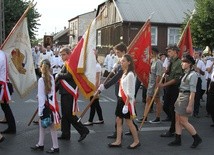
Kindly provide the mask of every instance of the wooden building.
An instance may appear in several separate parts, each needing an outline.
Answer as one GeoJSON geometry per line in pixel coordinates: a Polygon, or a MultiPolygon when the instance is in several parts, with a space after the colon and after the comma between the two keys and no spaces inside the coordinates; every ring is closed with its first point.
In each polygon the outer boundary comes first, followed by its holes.
{"type": "Polygon", "coordinates": [[[152,46],[156,46],[160,51],[164,51],[167,45],[177,43],[179,39],[181,32],[181,26],[186,16],[185,13],[188,13],[194,9],[194,0],[107,0],[107,1],[99,5],[97,11],[97,15],[101,12],[101,17],[98,24],[97,35],[97,47],[99,51],[104,54],[109,53],[109,48],[117,44],[122,41],[128,46],[150,15],[154,12],[154,13],[151,19],[152,29],[151,28],[152,42],[152,46]]]}

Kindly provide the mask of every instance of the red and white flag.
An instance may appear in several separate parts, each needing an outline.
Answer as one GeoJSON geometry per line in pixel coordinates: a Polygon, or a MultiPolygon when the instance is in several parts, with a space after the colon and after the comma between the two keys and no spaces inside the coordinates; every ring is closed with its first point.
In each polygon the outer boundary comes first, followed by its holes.
{"type": "Polygon", "coordinates": [[[24,18],[15,26],[1,47],[7,56],[10,80],[12,81],[14,86],[21,97],[23,97],[28,94],[30,90],[34,87],[37,81],[33,62],[31,47],[27,23],[27,18],[24,18]]]}
{"type": "Polygon", "coordinates": [[[184,30],[179,41],[178,46],[180,48],[179,57],[180,59],[185,52],[186,52],[190,54],[192,56],[193,56],[193,52],[192,39],[191,35],[190,22],[188,22],[187,25],[184,30]]]}
{"type": "Polygon", "coordinates": [[[147,20],[146,22],[135,37],[131,43],[128,47],[128,52],[132,57],[134,61],[135,69],[135,71],[139,79],[143,84],[146,88],[148,85],[149,76],[150,70],[151,52],[151,25],[150,20],[147,20]]]}
{"type": "Polygon", "coordinates": [[[96,57],[94,51],[96,48],[96,23],[97,18],[93,20],[93,21],[85,33],[72,52],[72,53],[69,59],[66,63],[67,70],[72,74],[73,78],[83,95],[88,98],[93,95],[95,90],[96,90],[95,84],[96,78],[96,57]]]}

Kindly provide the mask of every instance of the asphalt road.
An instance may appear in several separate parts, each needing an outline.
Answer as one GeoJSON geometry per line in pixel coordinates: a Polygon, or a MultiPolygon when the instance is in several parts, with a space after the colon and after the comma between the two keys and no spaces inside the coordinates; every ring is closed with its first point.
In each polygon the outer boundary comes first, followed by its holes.
{"type": "MultiPolygon", "coordinates": [[[[130,155],[169,155],[188,155],[192,154],[197,155],[214,155],[214,128],[210,128],[211,118],[205,117],[205,103],[202,101],[200,112],[200,118],[190,118],[190,122],[194,125],[196,129],[203,139],[203,143],[196,149],[191,149],[190,146],[193,140],[191,136],[185,131],[183,131],[182,140],[182,146],[176,147],[169,147],[167,144],[175,138],[161,138],[159,135],[170,127],[168,122],[162,122],[159,124],[153,124],[147,123],[143,126],[142,131],[139,132],[140,141],[142,145],[138,148],[134,150],[127,149],[126,147],[132,143],[132,137],[130,136],[123,135],[122,146],[121,148],[108,148],[107,144],[114,141],[111,139],[106,139],[107,135],[111,134],[114,129],[114,123],[115,119],[114,112],[116,105],[116,99],[114,93],[114,86],[101,94],[100,100],[105,123],[88,127],[90,129],[90,133],[83,142],[77,142],[79,135],[72,126],[71,135],[71,141],[59,141],[60,150],[60,154],[65,155],[69,154],[78,155],[130,155]]],[[[34,152],[30,150],[30,146],[34,146],[38,141],[38,125],[27,126],[28,123],[37,106],[36,95],[36,89],[34,89],[27,97],[22,99],[15,92],[13,95],[13,103],[10,104],[15,116],[17,127],[17,135],[4,135],[6,139],[0,145],[0,155],[23,155],[46,154],[45,152],[34,152]]],[[[143,106],[141,102],[141,91],[140,89],[137,99],[137,110],[138,116],[142,116],[143,106]]],[[[45,150],[49,149],[52,145],[50,134],[48,130],[45,139],[45,150]]],[[[89,102],[80,96],[79,101],[80,110],[83,110],[84,108],[89,102]]],[[[81,121],[83,122],[87,121],[89,114],[88,111],[81,121]]],[[[7,126],[3,124],[0,124],[0,131],[4,130],[7,126]]],[[[149,113],[149,120],[154,118],[154,113],[149,113]]],[[[125,123],[124,125],[124,132],[128,131],[125,123]]],[[[3,117],[3,113],[0,109],[0,117],[3,117]]],[[[165,118],[164,112],[161,119],[165,118]]],[[[97,116],[95,116],[95,121],[97,120],[97,116]]],[[[58,134],[60,136],[60,130],[58,134]]]]}

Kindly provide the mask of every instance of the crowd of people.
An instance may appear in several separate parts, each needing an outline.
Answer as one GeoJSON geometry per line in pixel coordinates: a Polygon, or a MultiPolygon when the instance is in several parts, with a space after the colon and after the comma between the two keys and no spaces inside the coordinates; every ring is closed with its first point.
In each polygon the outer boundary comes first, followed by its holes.
{"type": "MultiPolygon", "coordinates": [[[[144,102],[145,106],[142,118],[137,118],[135,101],[139,87],[142,85],[135,73],[133,58],[127,52],[127,46],[122,42],[111,48],[109,53],[106,57],[103,65],[105,69],[103,76],[108,78],[105,83],[101,83],[101,75],[102,71],[101,66],[97,59],[96,70],[96,89],[101,93],[105,93],[105,90],[115,84],[115,95],[117,98],[117,105],[115,111],[115,131],[107,137],[115,139],[115,141],[108,144],[108,147],[121,147],[123,133],[122,128],[124,119],[130,131],[124,134],[133,136],[133,142],[126,148],[133,149],[141,146],[138,133],[138,127],[134,121],[141,123],[143,120],[147,121],[147,115],[151,104],[156,104],[156,108],[155,119],[150,121],[150,123],[160,123],[162,110],[166,113],[166,119],[163,121],[170,121],[171,125],[168,131],[160,135],[162,137],[170,137],[175,136],[175,140],[167,144],[170,146],[180,146],[182,130],[184,128],[190,133],[193,138],[193,142],[190,148],[196,148],[202,141],[202,139],[188,119],[192,115],[196,118],[200,118],[200,100],[203,99],[203,94],[207,94],[206,106],[207,114],[211,117],[214,124],[214,108],[212,102],[214,91],[214,71],[213,67],[214,63],[210,51],[207,52],[200,49],[194,49],[194,53],[192,57],[186,52],[181,59],[177,56],[180,50],[176,45],[168,45],[165,52],[160,52],[157,48],[153,47],[151,57],[151,65],[148,88],[143,87],[142,103],[144,102]],[[155,103],[150,103],[153,97],[155,103]]],[[[57,48],[51,49],[50,45],[45,48],[41,46],[36,46],[32,52],[36,75],[38,76],[38,110],[39,138],[38,143],[30,148],[34,151],[40,151],[44,150],[44,129],[41,124],[41,120],[46,102],[50,104],[53,115],[53,124],[49,127],[50,129],[53,146],[46,153],[58,153],[59,149],[58,140],[70,140],[71,135],[70,131],[71,125],[75,128],[80,135],[78,142],[80,142],[86,138],[89,133],[87,126],[104,123],[102,109],[99,103],[99,95],[94,101],[91,107],[88,121],[84,123],[80,122],[75,114],[77,103],[77,86],[72,76],[68,71],[64,64],[68,60],[72,50],[67,47],[57,48]],[[61,118],[60,113],[56,98],[56,92],[59,92],[61,99],[61,118]],[[57,124],[61,121],[61,135],[57,138],[57,124]],[[99,120],[93,121],[96,110],[98,115],[99,120]]],[[[2,110],[4,111],[5,117],[0,123],[8,123],[8,128],[0,134],[0,143],[6,138],[1,134],[16,134],[16,128],[15,119],[8,103],[8,96],[12,95],[5,92],[3,88],[8,81],[7,70],[7,60],[3,51],[0,51],[0,72],[1,98],[0,98],[2,110]]],[[[98,53],[95,51],[96,58],[98,58],[98,53]]],[[[214,127],[213,123],[210,127],[214,127]]]]}

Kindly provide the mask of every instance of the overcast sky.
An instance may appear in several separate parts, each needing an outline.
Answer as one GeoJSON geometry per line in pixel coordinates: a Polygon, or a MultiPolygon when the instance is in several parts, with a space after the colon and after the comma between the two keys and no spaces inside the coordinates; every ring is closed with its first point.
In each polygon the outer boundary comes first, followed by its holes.
{"type": "Polygon", "coordinates": [[[41,25],[39,26],[38,33],[38,38],[44,37],[42,36],[46,34],[48,35],[52,33],[52,32],[56,32],[60,31],[64,29],[64,26],[68,27],[68,20],[73,18],[81,14],[92,11],[97,8],[98,5],[102,3],[107,0],[34,0],[34,3],[37,2],[36,8],[38,12],[42,15],[39,22],[41,25]]]}

